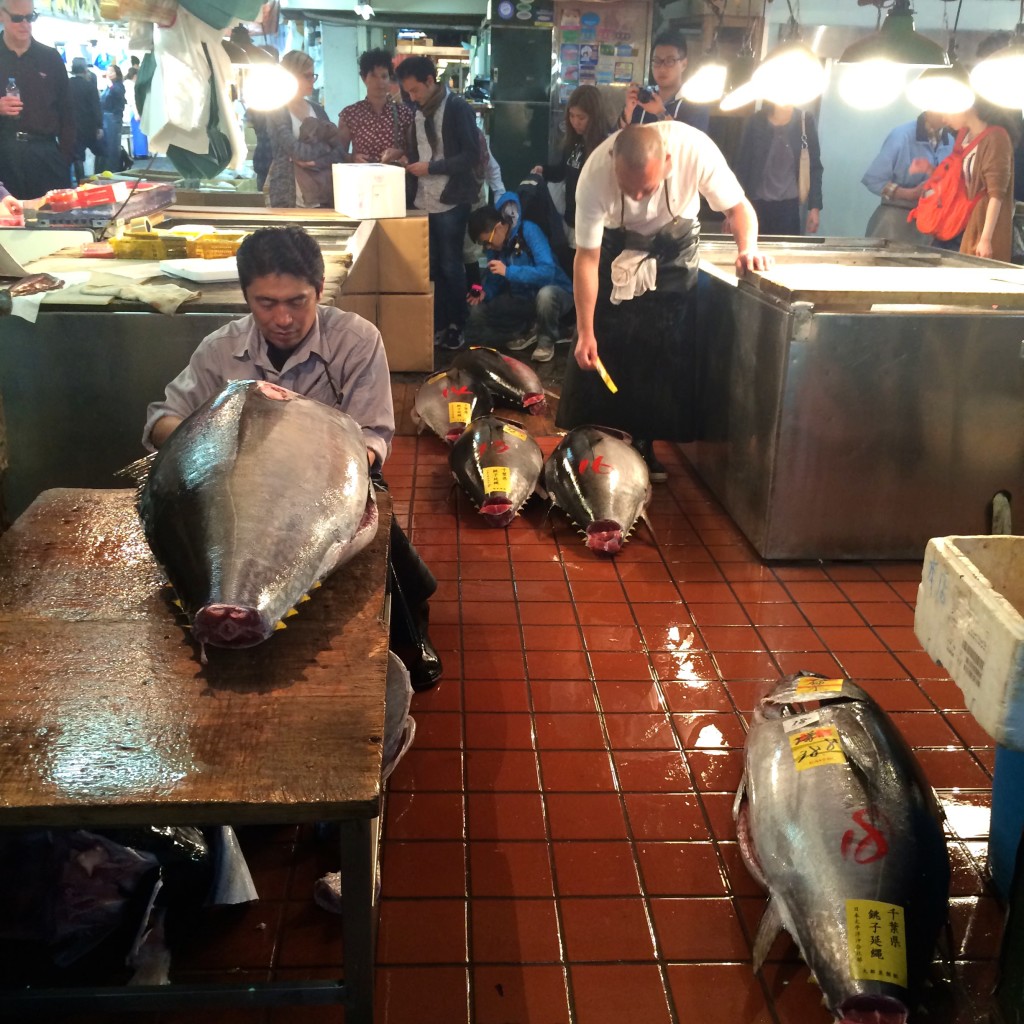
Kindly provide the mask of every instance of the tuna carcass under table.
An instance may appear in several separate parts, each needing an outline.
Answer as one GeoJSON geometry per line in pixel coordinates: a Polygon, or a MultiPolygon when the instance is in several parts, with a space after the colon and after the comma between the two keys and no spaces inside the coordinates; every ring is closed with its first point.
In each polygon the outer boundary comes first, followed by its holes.
{"type": "Polygon", "coordinates": [[[1024,269],[932,249],[895,245],[876,239],[814,239],[763,244],[777,260],[773,269],[737,281],[734,271],[735,245],[712,239],[702,243],[697,309],[698,389],[702,426],[700,440],[685,449],[697,470],[762,557],[769,559],[920,558],[931,536],[988,533],[988,505],[997,492],[1024,493],[1024,376],[1020,354],[1024,327],[1024,269]]]}
{"type": "MultiPolygon", "coordinates": [[[[345,910],[339,929],[344,945],[344,981],[311,981],[269,985],[129,987],[101,989],[104,1009],[148,1010],[157,1005],[346,1003],[346,1020],[371,1024],[375,919],[376,820],[380,811],[388,629],[384,616],[391,498],[378,495],[380,529],[369,546],[324,583],[283,630],[262,645],[244,650],[208,649],[206,665],[176,618],[169,591],[143,537],[131,490],[58,489],[44,492],[0,539],[0,725],[5,755],[0,761],[0,827],[88,827],[292,823],[338,821],[345,910]]],[[[20,1009],[81,1010],[83,990],[0,990],[0,1017],[21,1019],[20,1009]]]]}

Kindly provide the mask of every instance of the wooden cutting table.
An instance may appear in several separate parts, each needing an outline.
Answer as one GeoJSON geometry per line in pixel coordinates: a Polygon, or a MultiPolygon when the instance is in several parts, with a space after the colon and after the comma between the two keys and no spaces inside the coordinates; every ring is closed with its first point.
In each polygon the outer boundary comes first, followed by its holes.
{"type": "Polygon", "coordinates": [[[258,647],[240,651],[209,649],[205,667],[182,625],[138,524],[132,490],[57,489],[44,492],[0,539],[0,826],[94,827],[134,825],[273,824],[337,820],[341,829],[341,872],[346,909],[341,922],[345,961],[344,981],[280,983],[262,986],[184,986],[0,992],[0,1019],[21,1019],[14,1009],[81,1010],[83,994],[97,998],[105,1010],[149,1010],[160,1006],[345,1002],[348,1023],[371,1024],[376,915],[374,906],[375,818],[379,815],[388,631],[384,615],[391,502],[379,494],[380,525],[374,543],[326,581],[283,630],[258,647]]]}

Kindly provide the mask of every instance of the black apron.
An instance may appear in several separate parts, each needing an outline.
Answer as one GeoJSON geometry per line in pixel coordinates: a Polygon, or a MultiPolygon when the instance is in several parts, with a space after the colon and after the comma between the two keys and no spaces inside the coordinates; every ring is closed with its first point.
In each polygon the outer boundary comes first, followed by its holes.
{"type": "MultiPolygon", "coordinates": [[[[570,353],[555,423],[565,430],[588,422],[621,429],[638,438],[677,441],[692,441],[696,435],[696,346],[693,325],[698,256],[699,222],[673,215],[671,222],[649,237],[624,228],[624,206],[619,228],[604,231],[599,266],[599,287],[594,316],[594,328],[600,359],[619,391],[613,395],[595,371],[582,371],[570,353]],[[646,251],[657,264],[656,289],[619,304],[611,304],[611,262],[626,249],[646,251]]],[[[666,189],[665,202],[671,214],[666,189]]]]}

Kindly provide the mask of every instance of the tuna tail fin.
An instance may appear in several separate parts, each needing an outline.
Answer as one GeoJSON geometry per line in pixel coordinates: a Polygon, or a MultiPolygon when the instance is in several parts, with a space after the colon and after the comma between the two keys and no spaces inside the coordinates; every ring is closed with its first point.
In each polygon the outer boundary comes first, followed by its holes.
{"type": "Polygon", "coordinates": [[[132,480],[137,487],[141,488],[148,479],[152,465],[158,453],[154,452],[133,462],[116,471],[114,475],[132,480]]]}
{"type": "Polygon", "coordinates": [[[777,936],[784,928],[782,920],[776,900],[772,897],[769,901],[761,920],[755,938],[753,948],[753,971],[756,973],[760,971],[777,936]]]}

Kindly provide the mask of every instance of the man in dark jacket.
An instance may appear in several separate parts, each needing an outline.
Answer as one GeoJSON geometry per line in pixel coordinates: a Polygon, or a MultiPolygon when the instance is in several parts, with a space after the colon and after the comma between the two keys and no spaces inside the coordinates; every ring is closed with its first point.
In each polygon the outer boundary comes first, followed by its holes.
{"type": "Polygon", "coordinates": [[[461,349],[465,343],[462,331],[467,315],[467,284],[462,252],[470,209],[479,194],[481,154],[474,113],[468,104],[437,81],[435,64],[428,57],[414,56],[403,60],[396,71],[402,88],[416,105],[414,140],[406,170],[416,179],[415,208],[428,212],[431,276],[435,286],[434,311],[435,342],[446,349],[461,349]]]}
{"type": "Polygon", "coordinates": [[[75,57],[72,61],[72,73],[69,83],[69,92],[75,129],[75,141],[73,151],[73,164],[76,183],[81,183],[84,177],[84,161],[87,147],[95,154],[102,148],[102,118],[95,76],[89,72],[85,58],[75,57]]]}
{"type": "Polygon", "coordinates": [[[537,224],[522,218],[519,199],[515,193],[506,193],[497,199],[494,206],[485,206],[473,211],[469,221],[469,235],[485,249],[488,262],[482,293],[469,297],[470,311],[465,333],[468,343],[487,345],[506,342],[509,351],[519,351],[537,342],[532,358],[538,362],[549,362],[554,354],[555,342],[561,336],[560,323],[573,309],[571,281],[555,259],[545,234],[537,224]]]}

